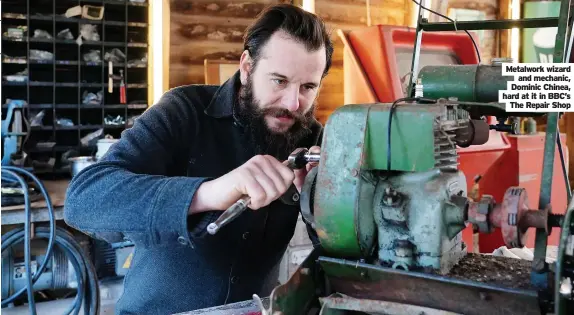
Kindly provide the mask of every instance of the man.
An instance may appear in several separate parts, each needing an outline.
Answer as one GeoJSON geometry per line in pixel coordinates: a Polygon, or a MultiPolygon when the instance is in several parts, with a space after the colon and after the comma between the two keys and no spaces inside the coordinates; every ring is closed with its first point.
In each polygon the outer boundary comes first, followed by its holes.
{"type": "Polygon", "coordinates": [[[124,281],[124,293],[116,308],[118,314],[165,314],[187,311],[251,299],[252,294],[268,296],[277,283],[278,265],[293,234],[300,206],[283,202],[281,196],[294,187],[300,188],[306,171],[294,172],[282,163],[296,147],[319,148],[323,127],[312,117],[320,85],[330,67],[333,48],[324,25],[317,17],[294,6],[280,5],[265,10],[246,32],[239,71],[222,86],[193,85],[175,88],[165,93],[159,102],[146,111],[98,163],[87,168],[73,178],[68,190],[65,208],[65,219],[68,224],[88,234],[112,242],[128,238],[136,244],[135,251],[130,270],[124,281]],[[251,196],[251,208],[214,235],[206,234],[206,226],[244,194],[251,196]]]}

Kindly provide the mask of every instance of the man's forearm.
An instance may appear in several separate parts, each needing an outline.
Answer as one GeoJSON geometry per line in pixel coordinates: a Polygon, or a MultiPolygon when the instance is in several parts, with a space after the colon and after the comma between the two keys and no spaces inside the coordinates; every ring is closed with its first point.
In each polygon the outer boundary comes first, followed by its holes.
{"type": "Polygon", "coordinates": [[[207,181],[202,183],[196,191],[191,203],[188,214],[191,215],[208,211],[214,211],[219,210],[214,206],[213,186],[213,181],[207,181]]]}

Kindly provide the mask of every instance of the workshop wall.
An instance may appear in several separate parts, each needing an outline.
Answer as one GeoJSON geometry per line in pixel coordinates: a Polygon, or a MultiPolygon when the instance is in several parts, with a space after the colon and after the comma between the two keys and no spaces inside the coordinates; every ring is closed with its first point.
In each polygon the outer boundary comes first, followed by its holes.
{"type": "Polygon", "coordinates": [[[251,24],[253,20],[267,5],[290,1],[274,0],[253,0],[247,1],[219,0],[170,0],[170,22],[171,26],[170,39],[170,88],[186,84],[204,84],[204,59],[216,59],[239,60],[242,50],[242,36],[247,26],[251,24]]]}
{"type": "MultiPolygon", "coordinates": [[[[170,0],[170,21],[171,25],[170,38],[170,88],[186,84],[204,84],[204,59],[216,59],[239,60],[242,50],[242,35],[246,28],[267,5],[278,3],[291,3],[295,1],[277,0],[255,0],[238,2],[230,0],[170,0]]],[[[343,104],[343,45],[335,33],[338,28],[349,30],[367,25],[369,18],[365,0],[315,0],[315,12],[326,21],[328,27],[331,31],[335,47],[335,53],[333,57],[333,65],[329,75],[323,84],[317,104],[317,117],[324,123],[331,112],[343,104]]],[[[372,24],[408,25],[411,0],[370,1],[370,19],[372,24]]]]}
{"type": "MultiPolygon", "coordinates": [[[[461,9],[476,10],[484,13],[484,18],[481,19],[491,20],[500,19],[500,12],[499,8],[504,9],[502,13],[507,14],[506,9],[500,6],[508,5],[508,1],[502,0],[483,0],[479,1],[475,0],[434,0],[432,3],[432,9],[440,13],[448,16],[449,10],[456,9],[461,9]]],[[[491,30],[482,30],[481,40],[476,41],[479,48],[483,65],[484,64],[489,64],[492,58],[499,57],[499,43],[497,31],[491,30]]],[[[446,20],[431,13],[429,17],[429,21],[434,22],[445,22],[446,20]]]]}

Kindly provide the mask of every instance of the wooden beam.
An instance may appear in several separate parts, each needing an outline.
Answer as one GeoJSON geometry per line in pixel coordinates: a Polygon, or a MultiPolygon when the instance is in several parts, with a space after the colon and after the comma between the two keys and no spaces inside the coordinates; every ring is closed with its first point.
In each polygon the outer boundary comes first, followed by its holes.
{"type": "MultiPolygon", "coordinates": [[[[497,30],[498,46],[498,56],[503,57],[511,57],[511,30],[497,30]]],[[[499,0],[499,10],[497,18],[500,19],[512,19],[511,4],[512,0],[499,0]]]]}
{"type": "MultiPolygon", "coordinates": [[[[319,16],[327,22],[336,23],[348,23],[359,24],[365,26],[367,25],[367,17],[365,5],[354,5],[336,2],[334,4],[330,1],[317,1],[316,4],[317,15],[319,16]]],[[[377,6],[371,4],[371,20],[372,24],[381,24],[404,25],[404,2],[397,3],[393,2],[385,3],[377,6]]]]}
{"type": "MultiPolygon", "coordinates": [[[[148,61],[147,75],[150,82],[147,93],[148,103],[150,106],[154,105],[154,99],[155,95],[154,91],[157,84],[160,84],[155,76],[154,59],[159,57],[154,55],[154,47],[156,47],[152,42],[154,37],[153,33],[155,28],[161,28],[162,39],[164,43],[170,43],[171,23],[170,24],[171,9],[169,0],[157,0],[150,3],[148,13],[148,21],[150,21],[148,29],[148,49],[147,53],[148,61]],[[162,12],[161,25],[156,25],[161,22],[155,20],[153,12],[158,9],[160,5],[162,12]]],[[[161,90],[165,92],[170,88],[170,44],[161,46],[162,70],[162,86],[161,90]]]]}
{"type": "Polygon", "coordinates": [[[277,1],[239,1],[219,0],[207,1],[185,0],[172,0],[172,10],[181,14],[190,15],[218,16],[221,17],[248,18],[253,18],[259,14],[263,9],[272,4],[277,3],[277,1]]]}

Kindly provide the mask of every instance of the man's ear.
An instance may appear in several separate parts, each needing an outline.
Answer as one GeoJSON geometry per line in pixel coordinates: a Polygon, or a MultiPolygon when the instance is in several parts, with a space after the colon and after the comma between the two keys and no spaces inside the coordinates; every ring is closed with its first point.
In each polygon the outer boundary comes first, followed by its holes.
{"type": "Polygon", "coordinates": [[[240,75],[240,79],[242,84],[246,84],[247,80],[247,78],[252,69],[252,59],[248,51],[244,50],[241,56],[240,61],[239,67],[240,75]]]}

